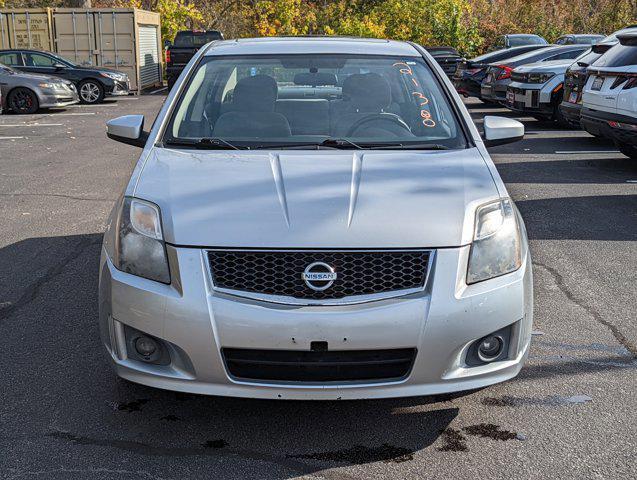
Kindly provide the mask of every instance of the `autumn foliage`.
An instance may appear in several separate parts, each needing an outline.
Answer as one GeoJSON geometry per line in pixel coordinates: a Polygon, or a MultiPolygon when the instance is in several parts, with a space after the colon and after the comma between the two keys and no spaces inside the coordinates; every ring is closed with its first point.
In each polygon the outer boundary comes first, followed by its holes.
{"type": "MultiPolygon", "coordinates": [[[[178,30],[192,27],[218,29],[224,32],[226,38],[258,36],[323,34],[389,38],[415,41],[425,45],[455,45],[465,56],[483,52],[500,33],[537,33],[552,41],[564,33],[599,33],[606,34],[630,24],[637,24],[637,0],[93,0],[93,7],[134,6],[160,12],[162,16],[162,29],[165,37],[171,39],[178,30]]],[[[72,0],[0,0],[6,7],[45,6],[61,6],[67,4],[72,0]]]]}

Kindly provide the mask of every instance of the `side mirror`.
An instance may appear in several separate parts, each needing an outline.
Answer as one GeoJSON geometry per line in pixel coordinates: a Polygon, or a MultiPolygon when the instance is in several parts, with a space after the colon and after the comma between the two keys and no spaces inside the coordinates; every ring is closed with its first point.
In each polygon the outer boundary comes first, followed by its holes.
{"type": "Polygon", "coordinates": [[[483,125],[484,129],[483,137],[485,146],[490,147],[511,143],[523,139],[524,135],[524,125],[518,121],[504,117],[492,116],[485,116],[483,125]]]}
{"type": "Polygon", "coordinates": [[[57,63],[52,66],[57,70],[67,69],[66,65],[59,63],[57,63]]]}
{"type": "Polygon", "coordinates": [[[107,137],[114,140],[130,145],[142,148],[144,147],[149,136],[148,132],[143,131],[144,119],[144,115],[126,115],[124,116],[118,117],[107,122],[107,137]]]}

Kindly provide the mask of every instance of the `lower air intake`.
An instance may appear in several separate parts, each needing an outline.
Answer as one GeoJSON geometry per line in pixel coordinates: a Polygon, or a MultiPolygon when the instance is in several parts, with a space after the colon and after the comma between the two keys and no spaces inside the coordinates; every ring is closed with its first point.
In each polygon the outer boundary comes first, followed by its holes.
{"type": "Polygon", "coordinates": [[[415,348],[380,350],[348,351],[302,351],[223,348],[222,352],[228,371],[234,378],[258,381],[320,382],[367,381],[378,381],[399,380],[405,378],[411,370],[416,354],[415,348]]]}

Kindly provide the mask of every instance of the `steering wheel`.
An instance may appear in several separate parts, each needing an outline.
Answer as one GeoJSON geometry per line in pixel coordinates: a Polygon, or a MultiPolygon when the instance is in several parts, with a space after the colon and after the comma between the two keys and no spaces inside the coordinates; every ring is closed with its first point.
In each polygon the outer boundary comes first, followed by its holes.
{"type": "Polygon", "coordinates": [[[396,133],[396,126],[401,130],[405,130],[407,134],[411,134],[411,128],[397,115],[389,113],[373,113],[359,119],[352,124],[348,130],[346,136],[351,137],[358,129],[367,124],[372,123],[381,123],[390,124],[392,128],[391,127],[388,131],[392,133],[396,133]]]}

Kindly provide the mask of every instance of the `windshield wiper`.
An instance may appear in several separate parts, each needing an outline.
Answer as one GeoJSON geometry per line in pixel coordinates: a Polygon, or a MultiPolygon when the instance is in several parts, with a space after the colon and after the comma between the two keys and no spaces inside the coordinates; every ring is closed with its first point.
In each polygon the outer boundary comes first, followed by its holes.
{"type": "Polygon", "coordinates": [[[340,139],[328,138],[320,142],[305,142],[297,143],[275,144],[264,144],[252,147],[252,149],[293,149],[310,147],[314,147],[317,149],[325,148],[332,149],[349,149],[351,148],[360,149],[364,148],[355,143],[345,139],[340,139]]]}
{"type": "Polygon", "coordinates": [[[346,139],[342,138],[328,138],[319,144],[321,146],[339,148],[339,149],[346,148],[350,148],[361,149],[365,148],[358,144],[346,139]]]}
{"type": "Polygon", "coordinates": [[[427,150],[449,150],[450,148],[446,146],[441,144],[427,143],[404,143],[406,144],[399,143],[394,144],[381,144],[374,147],[376,149],[393,149],[397,148],[402,149],[427,150]]]}
{"type": "Polygon", "coordinates": [[[211,138],[205,137],[197,140],[175,139],[166,141],[166,144],[177,146],[190,146],[195,148],[208,149],[230,149],[237,150],[246,149],[249,147],[239,146],[235,145],[221,138],[211,138]]]}

